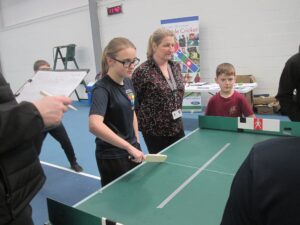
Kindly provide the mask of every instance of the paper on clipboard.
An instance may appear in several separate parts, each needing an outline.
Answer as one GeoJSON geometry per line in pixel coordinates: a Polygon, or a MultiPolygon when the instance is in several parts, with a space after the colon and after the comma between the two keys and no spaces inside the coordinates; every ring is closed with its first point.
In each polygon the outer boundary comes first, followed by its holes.
{"type": "Polygon", "coordinates": [[[57,95],[70,96],[72,93],[79,85],[86,76],[89,70],[69,70],[43,71],[39,71],[20,88],[16,96],[16,100],[19,102],[23,101],[27,101],[31,102],[42,98],[40,91],[43,90],[50,92],[53,95],[57,95]]]}

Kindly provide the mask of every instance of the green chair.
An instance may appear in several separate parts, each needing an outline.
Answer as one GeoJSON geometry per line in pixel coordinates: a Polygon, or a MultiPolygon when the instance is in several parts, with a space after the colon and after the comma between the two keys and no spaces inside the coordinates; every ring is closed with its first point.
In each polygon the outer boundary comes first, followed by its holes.
{"type": "MultiPolygon", "coordinates": [[[[68,44],[70,45],[60,46],[54,47],[55,50],[56,48],[54,60],[53,70],[56,70],[57,63],[59,59],[63,61],[62,62],[64,66],[64,70],[67,70],[68,62],[72,61],[75,65],[78,70],[79,70],[79,67],[76,61],[75,56],[75,51],[76,45],[74,44],[68,44]],[[66,49],[65,52],[65,56],[63,56],[62,51],[62,49],[66,49]]],[[[81,100],[76,90],[75,89],[75,93],[79,101],[81,100]]],[[[80,83],[86,88],[86,83],[84,80],[80,83]]]]}
{"type": "Polygon", "coordinates": [[[69,61],[73,61],[77,69],[79,69],[78,65],[75,58],[75,51],[76,45],[74,44],[68,44],[70,45],[60,46],[55,47],[56,49],[54,61],[54,64],[53,69],[55,70],[57,65],[57,61],[60,59],[62,60],[64,67],[65,70],[67,70],[67,66],[69,61]],[[66,48],[66,54],[64,57],[62,54],[62,49],[63,49],[66,48]]]}

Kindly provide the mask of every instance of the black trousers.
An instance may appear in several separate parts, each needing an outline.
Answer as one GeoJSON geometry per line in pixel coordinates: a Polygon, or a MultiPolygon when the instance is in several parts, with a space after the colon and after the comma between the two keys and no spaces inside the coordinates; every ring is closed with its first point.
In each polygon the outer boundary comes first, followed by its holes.
{"type": "Polygon", "coordinates": [[[109,183],[122,175],[138,165],[139,164],[132,161],[128,158],[129,157],[114,159],[101,159],[100,157],[100,153],[96,151],[96,159],[99,172],[101,177],[101,181],[102,187],[108,184],[109,183]]]}
{"type": "Polygon", "coordinates": [[[40,138],[37,144],[37,149],[41,149],[42,144],[48,133],[55,139],[59,142],[66,155],[68,160],[70,163],[71,164],[77,161],[75,154],[74,149],[72,145],[71,141],[63,124],[61,123],[60,125],[44,133],[40,138]]]}
{"type": "Polygon", "coordinates": [[[155,136],[144,134],[143,133],[143,137],[147,146],[149,153],[154,154],[155,154],[161,151],[162,150],[175,142],[185,136],[184,130],[181,130],[177,135],[173,136],[155,136]]]}
{"type": "Polygon", "coordinates": [[[6,225],[34,225],[32,218],[32,209],[30,205],[26,206],[20,214],[11,222],[6,225]]]}

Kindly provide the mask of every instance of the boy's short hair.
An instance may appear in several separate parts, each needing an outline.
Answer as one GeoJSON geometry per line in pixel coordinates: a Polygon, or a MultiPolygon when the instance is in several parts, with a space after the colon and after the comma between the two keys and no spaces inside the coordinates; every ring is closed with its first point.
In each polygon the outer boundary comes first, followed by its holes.
{"type": "Polygon", "coordinates": [[[218,66],[216,70],[216,77],[220,76],[221,74],[225,74],[230,76],[233,75],[235,76],[235,69],[233,65],[229,63],[223,63],[219,65],[218,66]]]}
{"type": "Polygon", "coordinates": [[[50,67],[50,64],[45,60],[40,59],[42,60],[37,60],[34,64],[33,68],[34,72],[37,72],[40,68],[42,66],[46,65],[50,67]]]}

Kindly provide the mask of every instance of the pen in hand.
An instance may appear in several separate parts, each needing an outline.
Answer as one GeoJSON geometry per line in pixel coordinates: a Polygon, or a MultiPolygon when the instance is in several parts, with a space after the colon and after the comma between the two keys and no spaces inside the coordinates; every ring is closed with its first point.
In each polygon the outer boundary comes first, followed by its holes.
{"type": "MultiPolygon", "coordinates": [[[[46,96],[53,96],[53,95],[46,91],[42,90],[40,92],[41,95],[46,96]]],[[[67,105],[67,107],[74,110],[75,111],[77,111],[77,107],[76,109],[73,105],[67,105]]]]}

